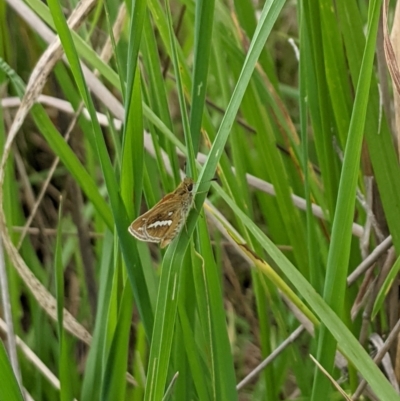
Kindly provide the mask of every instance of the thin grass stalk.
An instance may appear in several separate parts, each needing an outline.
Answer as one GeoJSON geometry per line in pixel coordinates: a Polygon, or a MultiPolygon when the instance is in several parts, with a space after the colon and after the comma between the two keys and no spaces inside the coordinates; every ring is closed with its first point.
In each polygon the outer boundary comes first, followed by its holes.
{"type": "MultiPolygon", "coordinates": [[[[376,37],[380,12],[380,0],[370,3],[371,12],[366,46],[358,83],[352,117],[350,123],[339,188],[337,204],[333,223],[331,243],[329,251],[324,291],[324,298],[339,317],[343,317],[343,304],[346,288],[346,280],[349,260],[351,240],[351,226],[354,213],[356,192],[363,135],[373,63],[376,37]]],[[[328,372],[332,372],[336,343],[325,326],[321,326],[318,342],[317,358],[328,372]]],[[[316,367],[312,396],[312,400],[316,401],[320,396],[328,391],[328,383],[324,374],[316,367]]]]}

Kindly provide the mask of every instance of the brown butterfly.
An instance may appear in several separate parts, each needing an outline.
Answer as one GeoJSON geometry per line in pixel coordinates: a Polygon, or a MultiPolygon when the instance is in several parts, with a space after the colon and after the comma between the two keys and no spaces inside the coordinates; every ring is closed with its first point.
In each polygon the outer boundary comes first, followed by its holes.
{"type": "Polygon", "coordinates": [[[168,194],[161,199],[158,203],[145,213],[132,222],[128,229],[131,235],[142,241],[148,242],[161,243],[161,248],[166,247],[178,234],[186,221],[189,212],[193,204],[193,195],[194,183],[191,178],[186,177],[173,192],[168,194]]]}

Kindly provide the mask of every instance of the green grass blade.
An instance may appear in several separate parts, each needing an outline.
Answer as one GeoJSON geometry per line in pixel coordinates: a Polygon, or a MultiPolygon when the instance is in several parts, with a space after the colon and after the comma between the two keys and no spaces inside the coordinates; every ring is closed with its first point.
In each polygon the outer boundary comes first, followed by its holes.
{"type": "Polygon", "coordinates": [[[151,345],[147,374],[147,379],[144,400],[153,401],[159,400],[163,398],[166,384],[167,376],[171,353],[173,330],[175,324],[178,296],[178,292],[180,284],[180,270],[191,267],[183,264],[183,257],[185,249],[179,252],[181,256],[180,263],[166,264],[166,260],[172,261],[168,256],[172,254],[175,241],[169,246],[165,256],[160,281],[155,316],[155,320],[151,345]]]}
{"type": "MultiPolygon", "coordinates": [[[[168,363],[172,338],[171,331],[174,323],[168,319],[175,319],[176,309],[176,301],[174,297],[174,291],[179,280],[179,269],[188,244],[188,240],[193,231],[196,218],[192,212],[187,222],[187,232],[182,231],[178,242],[174,241],[169,247],[165,256],[163,266],[163,273],[161,277],[159,297],[157,305],[154,332],[155,338],[152,343],[149,362],[148,386],[146,388],[145,400],[156,400],[162,397],[166,380],[166,367],[168,363]],[[171,300],[166,311],[166,299],[171,300]]],[[[206,163],[199,178],[199,182],[212,179],[223,147],[228,137],[230,129],[260,53],[284,2],[275,1],[266,5],[262,14],[239,80],[226,113],[220,127],[219,134],[216,138],[206,163]]],[[[200,207],[206,197],[205,193],[196,197],[196,206],[200,207]]],[[[211,183],[206,181],[201,190],[209,188],[211,183]]],[[[222,398],[231,400],[233,398],[222,398]]]]}
{"type": "Polygon", "coordinates": [[[344,146],[346,142],[349,125],[352,102],[350,94],[350,88],[347,80],[345,79],[346,75],[342,73],[347,67],[343,52],[343,48],[342,43],[336,38],[340,38],[338,23],[335,19],[335,12],[333,8],[329,6],[330,2],[325,0],[325,5],[320,7],[322,39],[323,44],[325,67],[327,83],[337,126],[339,141],[344,146]]]}
{"type": "MultiPolygon", "coordinates": [[[[324,298],[339,317],[343,316],[344,297],[347,285],[346,280],[348,269],[352,233],[351,228],[353,219],[357,184],[365,120],[367,109],[375,49],[376,38],[380,8],[380,1],[376,1],[370,4],[371,16],[363,62],[360,73],[352,116],[350,124],[339,187],[338,200],[333,223],[331,243],[329,251],[324,292],[324,298]]],[[[336,342],[325,326],[322,326],[319,335],[317,357],[320,363],[330,372],[332,371],[336,347],[336,342]]],[[[330,385],[327,380],[323,379],[324,374],[316,367],[313,391],[313,400],[318,400],[321,394],[325,394],[330,385]]]]}
{"type": "Polygon", "coordinates": [[[121,191],[123,194],[123,199],[128,210],[132,213],[132,209],[128,204],[132,201],[129,192],[134,187],[134,194],[135,214],[137,214],[140,206],[142,191],[144,150],[143,141],[143,118],[142,107],[140,71],[137,67],[144,21],[147,11],[146,1],[138,0],[132,3],[133,7],[130,29],[130,44],[128,52],[128,63],[126,83],[125,102],[125,116],[123,138],[124,138],[123,145],[124,153],[123,162],[121,173],[121,191]],[[128,177],[134,178],[129,181],[128,177]]]}
{"type": "MultiPolygon", "coordinates": [[[[306,218],[307,220],[307,229],[308,259],[310,276],[310,282],[314,288],[321,288],[322,276],[318,265],[319,251],[317,248],[317,235],[314,216],[312,214],[310,182],[309,165],[309,143],[307,129],[307,109],[305,100],[307,95],[306,64],[307,56],[303,56],[309,51],[306,40],[304,40],[305,34],[305,25],[303,21],[301,25],[302,29],[300,36],[302,41],[301,45],[303,57],[301,57],[299,65],[300,85],[300,92],[299,103],[302,146],[302,165],[304,177],[304,188],[305,198],[307,202],[306,218]]],[[[300,18],[304,21],[304,16],[302,12],[300,18]]]]}
{"type": "Polygon", "coordinates": [[[213,399],[230,400],[237,400],[238,396],[235,385],[236,380],[233,363],[233,359],[226,324],[226,317],[222,295],[222,285],[220,276],[214,259],[213,250],[208,235],[205,219],[200,219],[199,224],[200,242],[199,253],[194,256],[200,258],[201,264],[203,287],[203,291],[199,291],[198,296],[204,296],[205,308],[205,316],[203,316],[203,321],[209,319],[209,328],[210,332],[204,334],[210,337],[209,341],[211,364],[211,373],[214,381],[212,389],[213,399]]]}
{"type": "Polygon", "coordinates": [[[321,30],[319,4],[311,4],[305,0],[303,7],[306,38],[309,48],[308,54],[313,58],[307,61],[307,98],[314,132],[322,133],[314,137],[316,151],[318,158],[318,163],[323,181],[326,201],[328,208],[330,219],[332,219],[335,209],[339,173],[337,160],[332,146],[331,125],[330,115],[332,106],[328,94],[327,86],[324,67],[325,66],[322,48],[322,35],[321,30]]]}
{"type": "Polygon", "coordinates": [[[2,378],[0,386],[0,401],[24,401],[24,397],[22,395],[8,359],[3,342],[0,340],[0,370],[2,373],[2,378]]]}
{"type": "Polygon", "coordinates": [[[126,384],[127,358],[129,347],[129,338],[133,305],[133,299],[131,287],[126,280],[122,295],[118,315],[118,320],[110,348],[108,354],[102,382],[102,388],[101,401],[121,401],[125,400],[126,384]]]}
{"type": "MultiPolygon", "coordinates": [[[[258,58],[277,18],[285,2],[282,0],[267,2],[263,10],[252,41],[237,84],[233,93],[225,114],[206,162],[198,180],[206,183],[199,189],[205,191],[211,186],[206,182],[213,178],[222,150],[227,140],[233,123],[254,69],[258,58]]],[[[203,203],[206,195],[199,195],[199,205],[203,203]]]]}
{"type": "Polygon", "coordinates": [[[180,64],[178,62],[177,45],[172,23],[172,18],[168,0],[167,3],[167,17],[171,47],[172,60],[173,64],[179,101],[180,110],[182,121],[186,147],[188,153],[188,157],[186,169],[188,176],[196,180],[197,172],[195,165],[195,156],[193,140],[190,128],[189,120],[187,112],[185,99],[182,80],[180,64]]]}
{"type": "MultiPolygon", "coordinates": [[[[398,219],[400,212],[400,173],[397,154],[394,147],[388,121],[390,116],[381,115],[382,94],[375,77],[373,74],[365,128],[365,137],[368,147],[368,153],[367,166],[371,162],[373,169],[373,175],[376,180],[384,209],[386,218],[397,252],[400,250],[400,233],[398,219]]],[[[343,37],[350,69],[353,86],[356,86],[360,70],[365,42],[363,17],[357,5],[351,2],[338,2],[338,17],[342,23],[343,37]]],[[[371,175],[369,168],[364,166],[365,174],[371,175]]]]}
{"type": "MultiPolygon", "coordinates": [[[[298,270],[282,253],[249,217],[239,209],[236,209],[236,213],[270,257],[296,289],[304,298],[316,315],[334,337],[339,346],[341,351],[355,366],[370,385],[379,398],[383,400],[400,400],[400,398],[388,381],[384,377],[382,373],[347,327],[310,284],[301,274],[298,270]]],[[[223,196],[225,201],[232,209],[235,208],[235,204],[219,190],[218,192],[223,196]]]]}
{"type": "Polygon", "coordinates": [[[132,245],[132,240],[127,230],[130,222],[119,192],[119,188],[110,159],[102,132],[98,122],[96,112],[82,73],[81,66],[72,39],[71,34],[61,10],[59,3],[55,0],[52,0],[48,3],[61,40],[79,91],[91,117],[93,132],[97,147],[98,154],[109,196],[115,222],[123,254],[128,270],[130,280],[135,296],[138,308],[148,335],[150,337],[153,324],[153,314],[148,292],[136,247],[132,245]],[[133,269],[133,264],[137,264],[140,268],[133,269]]]}
{"type": "MultiPolygon", "coordinates": [[[[172,131],[173,124],[168,105],[167,90],[160,66],[162,62],[157,49],[157,42],[154,30],[150,20],[150,15],[147,15],[144,26],[143,41],[142,45],[143,61],[148,77],[149,82],[148,87],[148,106],[155,115],[159,116],[160,120],[172,131]]],[[[158,144],[161,145],[169,156],[173,172],[173,176],[175,181],[175,187],[180,180],[179,171],[179,164],[174,145],[164,137],[161,133],[151,126],[150,129],[155,131],[158,140],[154,142],[156,153],[160,151],[158,144]]],[[[171,182],[166,173],[164,163],[159,163],[159,167],[161,178],[164,188],[170,188],[171,182]]],[[[153,122],[150,116],[149,122],[153,122]]]]}
{"type": "Polygon", "coordinates": [[[101,265],[99,278],[100,284],[98,301],[97,314],[95,321],[95,326],[93,335],[93,339],[86,364],[80,399],[84,401],[100,400],[100,393],[99,378],[103,376],[103,365],[104,355],[108,352],[106,347],[107,343],[107,312],[110,300],[110,296],[113,277],[113,267],[112,263],[113,245],[113,234],[108,230],[105,235],[101,256],[101,265]]]}
{"type": "Polygon", "coordinates": [[[195,39],[195,49],[194,62],[193,79],[191,99],[190,120],[190,130],[192,138],[194,153],[198,152],[201,137],[200,132],[202,121],[207,85],[207,81],[209,65],[209,61],[211,48],[211,40],[213,32],[213,24],[215,0],[201,0],[196,2],[195,39]]]}
{"type": "Polygon", "coordinates": [[[193,380],[199,399],[210,399],[210,395],[208,391],[209,383],[205,380],[206,374],[202,368],[197,346],[195,342],[196,337],[191,329],[189,319],[185,310],[181,302],[178,307],[179,311],[179,321],[182,328],[183,334],[183,339],[185,342],[185,347],[188,360],[190,368],[190,374],[193,380]]]}
{"type": "Polygon", "coordinates": [[[72,385],[71,366],[69,345],[66,338],[63,326],[64,296],[64,274],[62,258],[62,247],[61,243],[62,237],[62,200],[60,200],[59,215],[59,222],[57,230],[57,234],[54,260],[56,284],[57,308],[57,314],[58,318],[57,323],[59,346],[59,365],[60,387],[60,401],[72,401],[74,397],[73,396],[72,385]]]}
{"type": "Polygon", "coordinates": [[[129,113],[127,113],[125,129],[123,139],[123,151],[121,171],[121,196],[130,216],[137,215],[139,211],[141,201],[144,159],[143,130],[143,114],[142,107],[141,86],[140,71],[138,68],[135,75],[134,88],[127,91],[127,96],[130,96],[129,105],[129,113]],[[132,188],[134,188],[134,202],[132,202],[132,188]]]}

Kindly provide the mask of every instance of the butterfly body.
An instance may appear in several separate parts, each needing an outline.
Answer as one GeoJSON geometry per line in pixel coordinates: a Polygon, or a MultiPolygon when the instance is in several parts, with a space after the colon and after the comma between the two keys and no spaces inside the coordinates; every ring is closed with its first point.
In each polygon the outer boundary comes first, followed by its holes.
{"type": "Polygon", "coordinates": [[[166,247],[178,234],[182,228],[186,220],[188,214],[193,204],[194,181],[187,176],[173,192],[163,197],[155,206],[132,222],[128,229],[131,235],[142,241],[149,242],[160,243],[162,249],[166,247]]]}

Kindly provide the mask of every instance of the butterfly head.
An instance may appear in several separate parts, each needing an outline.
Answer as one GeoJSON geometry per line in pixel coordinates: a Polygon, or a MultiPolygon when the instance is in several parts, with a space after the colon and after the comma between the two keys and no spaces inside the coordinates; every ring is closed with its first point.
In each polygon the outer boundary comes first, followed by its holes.
{"type": "Polygon", "coordinates": [[[186,195],[192,193],[194,189],[194,183],[193,179],[189,177],[185,177],[183,181],[180,184],[175,191],[176,194],[179,195],[186,195]]]}

